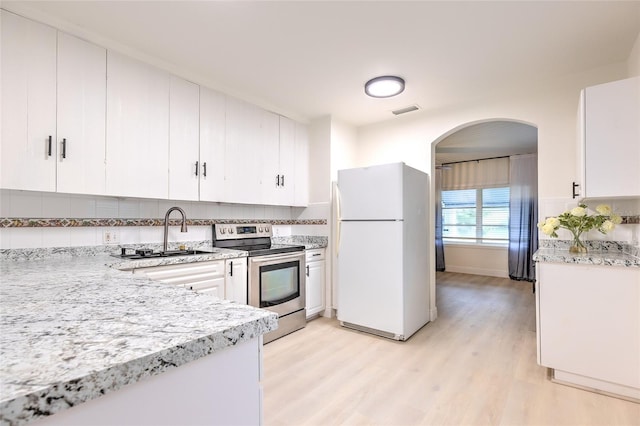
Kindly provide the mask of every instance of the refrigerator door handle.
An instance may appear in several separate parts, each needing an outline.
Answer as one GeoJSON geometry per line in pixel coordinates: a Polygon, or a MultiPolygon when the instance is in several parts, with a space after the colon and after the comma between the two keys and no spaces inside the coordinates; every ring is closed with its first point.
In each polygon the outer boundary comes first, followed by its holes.
{"type": "Polygon", "coordinates": [[[335,188],[336,199],[337,223],[336,250],[336,256],[338,258],[340,249],[341,226],[342,222],[341,213],[341,194],[338,185],[336,185],[335,188]]]}

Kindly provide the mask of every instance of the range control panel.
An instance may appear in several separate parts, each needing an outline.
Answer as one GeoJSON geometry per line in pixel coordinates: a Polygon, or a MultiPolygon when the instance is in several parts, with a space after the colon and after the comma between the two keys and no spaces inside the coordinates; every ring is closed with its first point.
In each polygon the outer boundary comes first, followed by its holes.
{"type": "Polygon", "coordinates": [[[247,238],[272,237],[272,224],[216,224],[214,227],[216,240],[242,239],[247,238]]]}

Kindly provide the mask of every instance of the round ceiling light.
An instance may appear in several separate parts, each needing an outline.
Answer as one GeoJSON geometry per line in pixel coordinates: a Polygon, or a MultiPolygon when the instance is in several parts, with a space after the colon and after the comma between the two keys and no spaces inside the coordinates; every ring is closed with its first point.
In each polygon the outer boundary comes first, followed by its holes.
{"type": "Polygon", "coordinates": [[[365,93],[371,97],[384,98],[395,96],[403,92],[405,87],[405,80],[396,76],[382,76],[371,79],[365,83],[365,93]]]}

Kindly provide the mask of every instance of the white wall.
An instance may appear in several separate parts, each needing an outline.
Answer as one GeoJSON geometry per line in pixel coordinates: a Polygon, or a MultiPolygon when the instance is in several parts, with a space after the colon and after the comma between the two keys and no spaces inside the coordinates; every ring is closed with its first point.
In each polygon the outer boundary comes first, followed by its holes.
{"type": "Polygon", "coordinates": [[[633,48],[628,59],[628,76],[631,77],[635,76],[640,75],[640,32],[637,37],[633,48]]]}
{"type": "Polygon", "coordinates": [[[331,198],[331,116],[325,116],[311,122],[309,128],[309,203],[328,202],[331,198]]]}
{"type": "Polygon", "coordinates": [[[494,247],[482,246],[449,244],[445,246],[444,251],[445,255],[446,271],[499,277],[508,278],[508,251],[507,247],[494,247]]]}
{"type": "Polygon", "coordinates": [[[337,181],[337,171],[343,169],[358,167],[358,137],[356,128],[332,117],[331,122],[331,181],[337,181]]]}

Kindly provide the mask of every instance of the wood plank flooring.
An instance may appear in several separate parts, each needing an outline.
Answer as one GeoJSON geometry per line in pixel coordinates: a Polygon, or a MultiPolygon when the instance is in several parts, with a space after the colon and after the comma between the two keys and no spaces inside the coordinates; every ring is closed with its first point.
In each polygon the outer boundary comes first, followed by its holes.
{"type": "Polygon", "coordinates": [[[320,318],[309,322],[306,328],[266,345],[264,351],[264,422],[266,426],[296,425],[640,425],[640,404],[634,403],[552,383],[547,378],[547,370],[536,364],[535,302],[530,283],[511,281],[507,279],[444,272],[437,275],[437,293],[438,319],[424,327],[406,342],[397,342],[340,327],[335,319],[320,318]]]}

